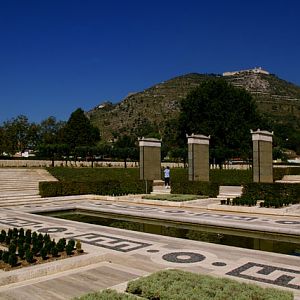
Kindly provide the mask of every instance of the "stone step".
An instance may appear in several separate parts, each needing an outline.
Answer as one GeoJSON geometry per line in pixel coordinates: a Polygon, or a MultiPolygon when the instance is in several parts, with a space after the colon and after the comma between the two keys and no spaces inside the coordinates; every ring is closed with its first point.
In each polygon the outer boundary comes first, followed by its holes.
{"type": "Polygon", "coordinates": [[[153,186],[153,192],[152,190],[151,194],[170,194],[171,192],[171,188],[166,188],[163,186],[153,186]]]}

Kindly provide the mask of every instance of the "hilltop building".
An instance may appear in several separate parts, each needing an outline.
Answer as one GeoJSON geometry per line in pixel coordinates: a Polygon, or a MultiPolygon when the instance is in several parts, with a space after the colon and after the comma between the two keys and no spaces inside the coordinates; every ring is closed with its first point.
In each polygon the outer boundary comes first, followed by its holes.
{"type": "Polygon", "coordinates": [[[265,70],[260,67],[256,68],[256,67],[252,69],[250,69],[237,71],[229,72],[225,72],[224,71],[223,76],[229,76],[238,75],[244,73],[256,73],[269,75],[270,74],[269,72],[265,70]]]}

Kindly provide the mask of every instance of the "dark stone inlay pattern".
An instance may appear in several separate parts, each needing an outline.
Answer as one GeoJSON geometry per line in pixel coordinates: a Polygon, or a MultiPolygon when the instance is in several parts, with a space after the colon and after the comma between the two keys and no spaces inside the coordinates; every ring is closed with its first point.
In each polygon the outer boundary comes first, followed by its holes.
{"type": "Polygon", "coordinates": [[[223,262],[215,262],[211,264],[214,266],[219,266],[220,267],[228,265],[227,264],[223,262]]]}
{"type": "Polygon", "coordinates": [[[169,262],[180,263],[194,263],[198,262],[203,261],[206,257],[198,253],[190,252],[171,252],[173,253],[164,254],[162,258],[167,261],[169,262]],[[187,258],[185,257],[182,256],[187,256],[187,258]],[[183,258],[180,258],[181,257],[183,258]]]}
{"type": "Polygon", "coordinates": [[[155,249],[154,249],[150,249],[146,251],[149,253],[157,253],[160,251],[155,249]]]}
{"type": "Polygon", "coordinates": [[[292,224],[293,225],[300,224],[300,221],[290,221],[281,220],[277,221],[274,221],[279,224],[291,225],[292,224]]]}
{"type": "Polygon", "coordinates": [[[68,230],[67,228],[59,227],[47,227],[45,228],[39,229],[38,232],[45,233],[52,233],[63,232],[68,230]]]}
{"type": "Polygon", "coordinates": [[[65,235],[70,235],[75,233],[72,232],[69,232],[65,233],[65,235]]]}
{"type": "Polygon", "coordinates": [[[94,233],[90,232],[92,233],[87,233],[79,235],[72,236],[73,239],[76,239],[88,244],[113,250],[123,252],[128,252],[147,247],[152,246],[152,244],[145,243],[137,241],[130,240],[106,235],[94,233]]]}
{"type": "Polygon", "coordinates": [[[235,220],[244,221],[251,221],[259,219],[256,217],[254,217],[241,216],[233,215],[217,214],[209,213],[202,213],[198,214],[195,214],[195,215],[203,217],[209,217],[223,219],[235,220]]]}
{"type": "Polygon", "coordinates": [[[0,223],[6,225],[16,227],[22,227],[29,226],[40,225],[43,223],[32,221],[27,219],[12,217],[7,217],[9,218],[4,218],[0,219],[0,223]]]}
{"type": "Polygon", "coordinates": [[[242,266],[235,269],[225,274],[241,278],[272,284],[284,287],[300,290],[300,284],[293,284],[289,282],[296,278],[300,278],[300,271],[296,270],[267,265],[249,262],[242,266]],[[255,274],[265,275],[265,279],[260,276],[255,277],[255,275],[251,275],[243,274],[243,272],[248,271],[256,267],[261,267],[262,269],[255,274]],[[270,278],[276,270],[277,278],[270,278]],[[282,275],[278,275],[279,271],[282,275]]]}

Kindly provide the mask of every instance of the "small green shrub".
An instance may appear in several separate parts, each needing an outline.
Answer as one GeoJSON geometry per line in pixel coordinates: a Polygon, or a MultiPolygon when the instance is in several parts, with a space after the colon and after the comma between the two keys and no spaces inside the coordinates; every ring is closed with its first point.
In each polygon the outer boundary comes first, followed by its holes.
{"type": "Polygon", "coordinates": [[[18,256],[21,258],[19,259],[23,259],[25,254],[25,249],[22,243],[20,246],[19,244],[18,251],[18,256]]]}
{"type": "Polygon", "coordinates": [[[49,257],[47,257],[48,252],[46,248],[44,247],[40,250],[40,254],[43,260],[45,260],[49,257]]]}
{"type": "Polygon", "coordinates": [[[34,256],[31,250],[29,249],[27,249],[25,254],[25,258],[28,263],[32,263],[34,260],[34,256]]]}
{"type": "Polygon", "coordinates": [[[11,243],[8,248],[8,250],[10,254],[14,254],[16,251],[16,245],[13,243],[11,243]]]}
{"type": "Polygon", "coordinates": [[[64,251],[66,243],[66,240],[64,239],[60,239],[57,243],[56,248],[57,246],[58,252],[60,252],[64,251]]]}
{"type": "Polygon", "coordinates": [[[53,246],[51,250],[51,254],[53,257],[57,257],[58,255],[58,250],[56,246],[53,246]]]}
{"type": "Polygon", "coordinates": [[[8,251],[3,251],[2,256],[2,260],[6,263],[8,263],[9,255],[10,255],[8,251]]]}
{"type": "Polygon", "coordinates": [[[8,263],[13,267],[17,265],[18,261],[17,255],[15,253],[11,253],[13,254],[10,254],[8,259],[8,263]]]}
{"type": "Polygon", "coordinates": [[[72,255],[73,253],[73,249],[74,249],[71,244],[68,243],[66,246],[66,254],[68,255],[72,255]]]}

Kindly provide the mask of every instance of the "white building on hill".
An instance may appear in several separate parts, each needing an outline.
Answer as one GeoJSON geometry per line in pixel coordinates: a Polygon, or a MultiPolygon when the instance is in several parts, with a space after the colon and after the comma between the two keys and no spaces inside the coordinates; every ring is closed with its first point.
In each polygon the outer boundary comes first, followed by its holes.
{"type": "Polygon", "coordinates": [[[242,70],[230,72],[225,72],[224,71],[223,76],[229,76],[238,75],[242,73],[257,73],[269,75],[270,74],[269,72],[265,70],[260,67],[256,67],[253,69],[242,70]]]}

